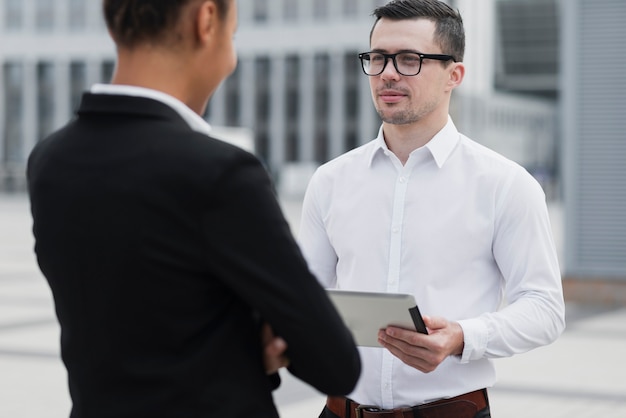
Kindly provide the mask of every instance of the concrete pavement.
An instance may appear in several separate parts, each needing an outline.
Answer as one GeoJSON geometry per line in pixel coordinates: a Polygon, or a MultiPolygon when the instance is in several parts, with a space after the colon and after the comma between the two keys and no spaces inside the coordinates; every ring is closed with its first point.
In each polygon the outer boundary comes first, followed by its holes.
{"type": "MultiPolygon", "coordinates": [[[[567,304],[568,326],[563,336],[553,344],[513,358],[496,360],[500,381],[490,392],[492,415],[496,418],[519,418],[533,416],[557,418],[626,418],[626,308],[586,307],[567,304]]],[[[0,195],[0,418],[67,418],[70,405],[66,383],[66,375],[58,354],[59,331],[49,290],[35,263],[26,195],[0,195]]],[[[317,417],[325,399],[311,388],[287,374],[283,374],[283,386],[274,394],[282,418],[317,417]]],[[[285,211],[295,229],[299,212],[299,201],[291,199],[282,201],[285,211]]]]}

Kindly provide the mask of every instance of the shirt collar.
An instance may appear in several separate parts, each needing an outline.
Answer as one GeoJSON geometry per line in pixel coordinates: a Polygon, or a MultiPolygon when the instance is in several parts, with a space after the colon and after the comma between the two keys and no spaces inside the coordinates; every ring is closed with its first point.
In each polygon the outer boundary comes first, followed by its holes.
{"type": "Polygon", "coordinates": [[[367,161],[368,163],[368,167],[372,166],[374,158],[380,153],[386,153],[390,152],[385,141],[384,142],[383,126],[381,125],[377,136],[373,143],[373,147],[367,161]]]}
{"type": "Polygon", "coordinates": [[[102,84],[94,84],[91,89],[91,93],[96,94],[124,95],[129,96],[149,98],[163,103],[167,105],[177,112],[185,122],[189,125],[192,130],[209,135],[212,127],[201,117],[178,99],[168,94],[155,90],[136,86],[124,85],[102,84]]]}
{"type": "MultiPolygon", "coordinates": [[[[442,168],[460,139],[460,135],[450,116],[448,116],[448,122],[425,146],[430,152],[438,167],[442,168]]],[[[388,147],[384,139],[383,128],[381,125],[377,138],[374,141],[374,145],[368,160],[368,166],[371,166],[376,155],[380,153],[387,153],[391,152],[388,147]]]]}
{"type": "Polygon", "coordinates": [[[430,151],[435,161],[439,168],[443,166],[460,140],[460,135],[450,116],[448,116],[448,121],[442,130],[437,133],[426,145],[426,146],[430,151]]]}

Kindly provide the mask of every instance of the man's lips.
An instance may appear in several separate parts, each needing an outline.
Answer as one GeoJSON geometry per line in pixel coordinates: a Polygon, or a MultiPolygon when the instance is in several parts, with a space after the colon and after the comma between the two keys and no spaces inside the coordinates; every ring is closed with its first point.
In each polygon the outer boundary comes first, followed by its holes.
{"type": "Polygon", "coordinates": [[[378,95],[383,102],[388,103],[396,103],[400,101],[407,96],[406,95],[406,94],[401,91],[395,90],[383,90],[378,93],[378,95]]]}

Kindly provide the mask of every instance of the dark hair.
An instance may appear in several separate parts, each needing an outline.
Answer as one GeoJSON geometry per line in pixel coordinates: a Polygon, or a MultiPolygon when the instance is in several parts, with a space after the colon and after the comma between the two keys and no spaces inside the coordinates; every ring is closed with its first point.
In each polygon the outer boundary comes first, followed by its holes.
{"type": "MultiPolygon", "coordinates": [[[[168,37],[168,30],[173,29],[179,20],[182,9],[190,3],[198,0],[103,0],[103,9],[105,20],[112,37],[117,44],[128,47],[132,47],[144,42],[153,41],[162,41],[168,37]]],[[[227,14],[229,6],[232,0],[210,0],[217,4],[220,18],[224,18],[227,14]]]]}
{"type": "MultiPolygon", "coordinates": [[[[458,10],[455,10],[444,2],[437,0],[393,0],[388,3],[375,9],[373,14],[377,19],[372,28],[372,33],[378,22],[381,18],[386,18],[394,20],[400,20],[418,18],[424,18],[434,21],[436,25],[434,40],[441,46],[442,53],[452,55],[457,62],[463,62],[465,47],[465,36],[462,18],[458,10]]],[[[428,53],[429,51],[419,51],[428,53]]]]}

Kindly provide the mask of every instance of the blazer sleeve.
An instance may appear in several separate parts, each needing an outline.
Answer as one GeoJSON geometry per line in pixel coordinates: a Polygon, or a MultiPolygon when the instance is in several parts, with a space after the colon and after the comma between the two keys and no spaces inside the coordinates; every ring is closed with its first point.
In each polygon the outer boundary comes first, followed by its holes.
{"type": "Polygon", "coordinates": [[[224,172],[219,181],[212,208],[206,215],[203,223],[207,236],[220,236],[219,240],[207,239],[211,253],[216,255],[213,262],[221,277],[228,278],[226,284],[236,292],[244,301],[257,311],[288,344],[287,354],[290,360],[289,371],[321,392],[330,395],[344,395],[353,390],[360,373],[360,358],[350,331],[346,328],[323,288],[309,270],[278,204],[270,178],[260,162],[251,155],[246,154],[224,172]]]}

